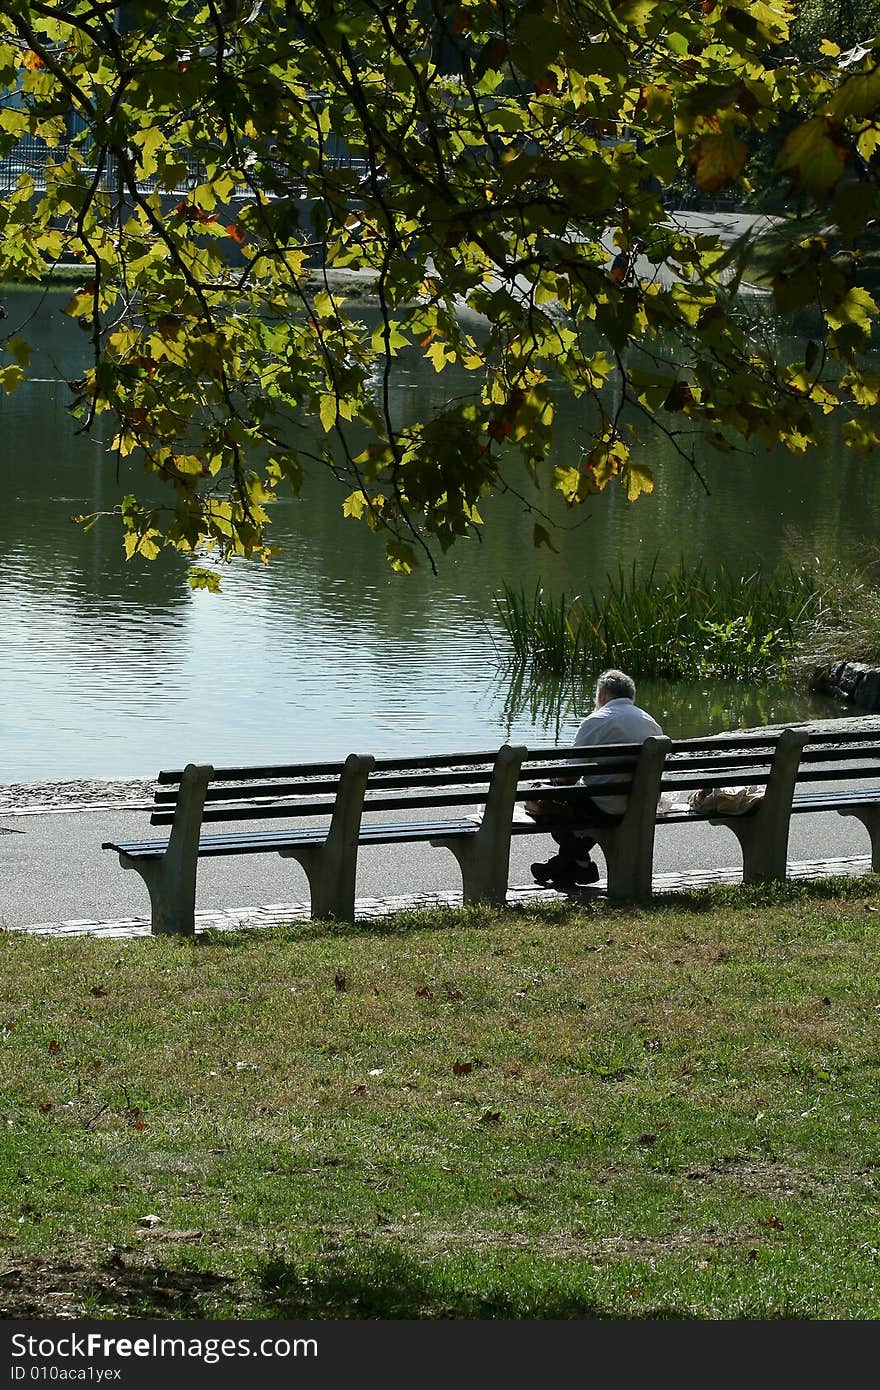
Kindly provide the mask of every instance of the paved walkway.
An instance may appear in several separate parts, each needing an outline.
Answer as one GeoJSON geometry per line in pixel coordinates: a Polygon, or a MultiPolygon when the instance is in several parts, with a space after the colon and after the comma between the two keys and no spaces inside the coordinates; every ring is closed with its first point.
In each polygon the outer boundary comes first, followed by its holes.
{"type": "MultiPolygon", "coordinates": [[[[196,932],[266,927],[309,920],[309,903],[301,902],[196,912],[196,932]]],[[[113,921],[100,922],[87,919],[74,919],[7,928],[8,931],[69,937],[87,935],[116,938],[150,935],[149,917],[133,916],[113,921]]],[[[461,892],[440,892],[357,899],[356,916],[358,921],[376,920],[399,912],[461,906],[461,892]]],[[[658,873],[653,878],[653,892],[657,895],[683,893],[726,883],[741,883],[741,868],[730,867],[718,870],[658,873]]],[[[789,864],[789,877],[800,881],[832,876],[860,876],[870,872],[871,862],[867,855],[843,858],[805,861],[789,864]]],[[[509,889],[508,904],[526,907],[533,903],[558,901],[560,897],[555,891],[534,886],[509,889]]],[[[602,899],[607,884],[601,879],[595,886],[585,887],[576,894],[584,901],[602,899]]]]}

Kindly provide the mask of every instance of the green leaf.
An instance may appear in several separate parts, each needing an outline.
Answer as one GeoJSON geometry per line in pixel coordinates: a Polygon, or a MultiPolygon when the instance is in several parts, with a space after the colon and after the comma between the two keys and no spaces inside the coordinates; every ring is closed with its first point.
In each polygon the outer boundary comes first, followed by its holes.
{"type": "Polygon", "coordinates": [[[809,190],[816,194],[823,194],[838,181],[843,172],[847,155],[845,147],[832,138],[827,121],[822,117],[815,117],[794,128],[785,139],[777,164],[780,169],[790,173],[809,190]]]}
{"type": "Polygon", "coordinates": [[[839,120],[849,117],[865,118],[873,115],[880,104],[880,67],[875,67],[872,72],[857,74],[848,78],[828,102],[824,109],[827,114],[839,120]]]}
{"type": "Polygon", "coordinates": [[[533,544],[535,548],[546,547],[554,553],[558,553],[558,550],[554,543],[550,534],[542,524],[536,522],[533,529],[533,544]]]}
{"type": "Polygon", "coordinates": [[[158,165],[157,153],[166,143],[166,134],[161,128],[153,127],[135,135],[134,140],[139,150],[140,173],[142,177],[149,178],[156,172],[158,165]]]}
{"type": "Polygon", "coordinates": [[[418,562],[413,547],[408,543],[393,537],[386,544],[386,555],[393,571],[409,575],[416,567],[418,562]]]}
{"type": "Polygon", "coordinates": [[[221,591],[221,583],[219,574],[214,570],[209,570],[202,567],[191,567],[187,573],[188,582],[193,590],[205,590],[212,593],[217,593],[221,591]]]}
{"type": "Polygon", "coordinates": [[[20,366],[24,368],[29,367],[32,349],[30,344],[24,339],[19,336],[14,336],[5,343],[6,351],[12,355],[20,366]]]}

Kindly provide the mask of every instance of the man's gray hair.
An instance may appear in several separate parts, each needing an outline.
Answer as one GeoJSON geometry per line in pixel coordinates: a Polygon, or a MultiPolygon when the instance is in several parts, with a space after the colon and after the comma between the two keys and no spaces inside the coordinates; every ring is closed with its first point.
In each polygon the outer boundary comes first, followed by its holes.
{"type": "Polygon", "coordinates": [[[626,698],[634,700],[636,687],[632,677],[617,669],[609,669],[599,675],[596,686],[596,701],[604,691],[608,699],[626,698]]]}

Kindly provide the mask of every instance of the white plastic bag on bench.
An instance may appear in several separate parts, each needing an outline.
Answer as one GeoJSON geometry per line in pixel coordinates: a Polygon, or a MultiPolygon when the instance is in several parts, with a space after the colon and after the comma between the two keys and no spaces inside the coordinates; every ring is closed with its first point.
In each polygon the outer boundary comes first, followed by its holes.
{"type": "Polygon", "coordinates": [[[715,812],[720,815],[739,815],[746,814],[760,804],[764,796],[763,790],[748,786],[700,788],[689,793],[687,799],[690,808],[703,814],[715,812]]]}

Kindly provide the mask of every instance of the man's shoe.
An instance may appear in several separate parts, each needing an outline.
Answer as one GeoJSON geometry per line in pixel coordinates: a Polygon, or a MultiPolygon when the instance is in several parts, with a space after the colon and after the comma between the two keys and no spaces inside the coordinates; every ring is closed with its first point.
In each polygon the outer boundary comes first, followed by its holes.
{"type": "Polygon", "coordinates": [[[600,876],[598,866],[591,860],[585,864],[563,859],[560,855],[555,857],[546,863],[536,863],[531,865],[531,873],[539,884],[563,891],[596,882],[600,876]]]}
{"type": "Polygon", "coordinates": [[[548,861],[532,863],[530,867],[531,873],[538,883],[546,885],[555,874],[566,871],[572,862],[557,854],[551,857],[548,861]]]}

